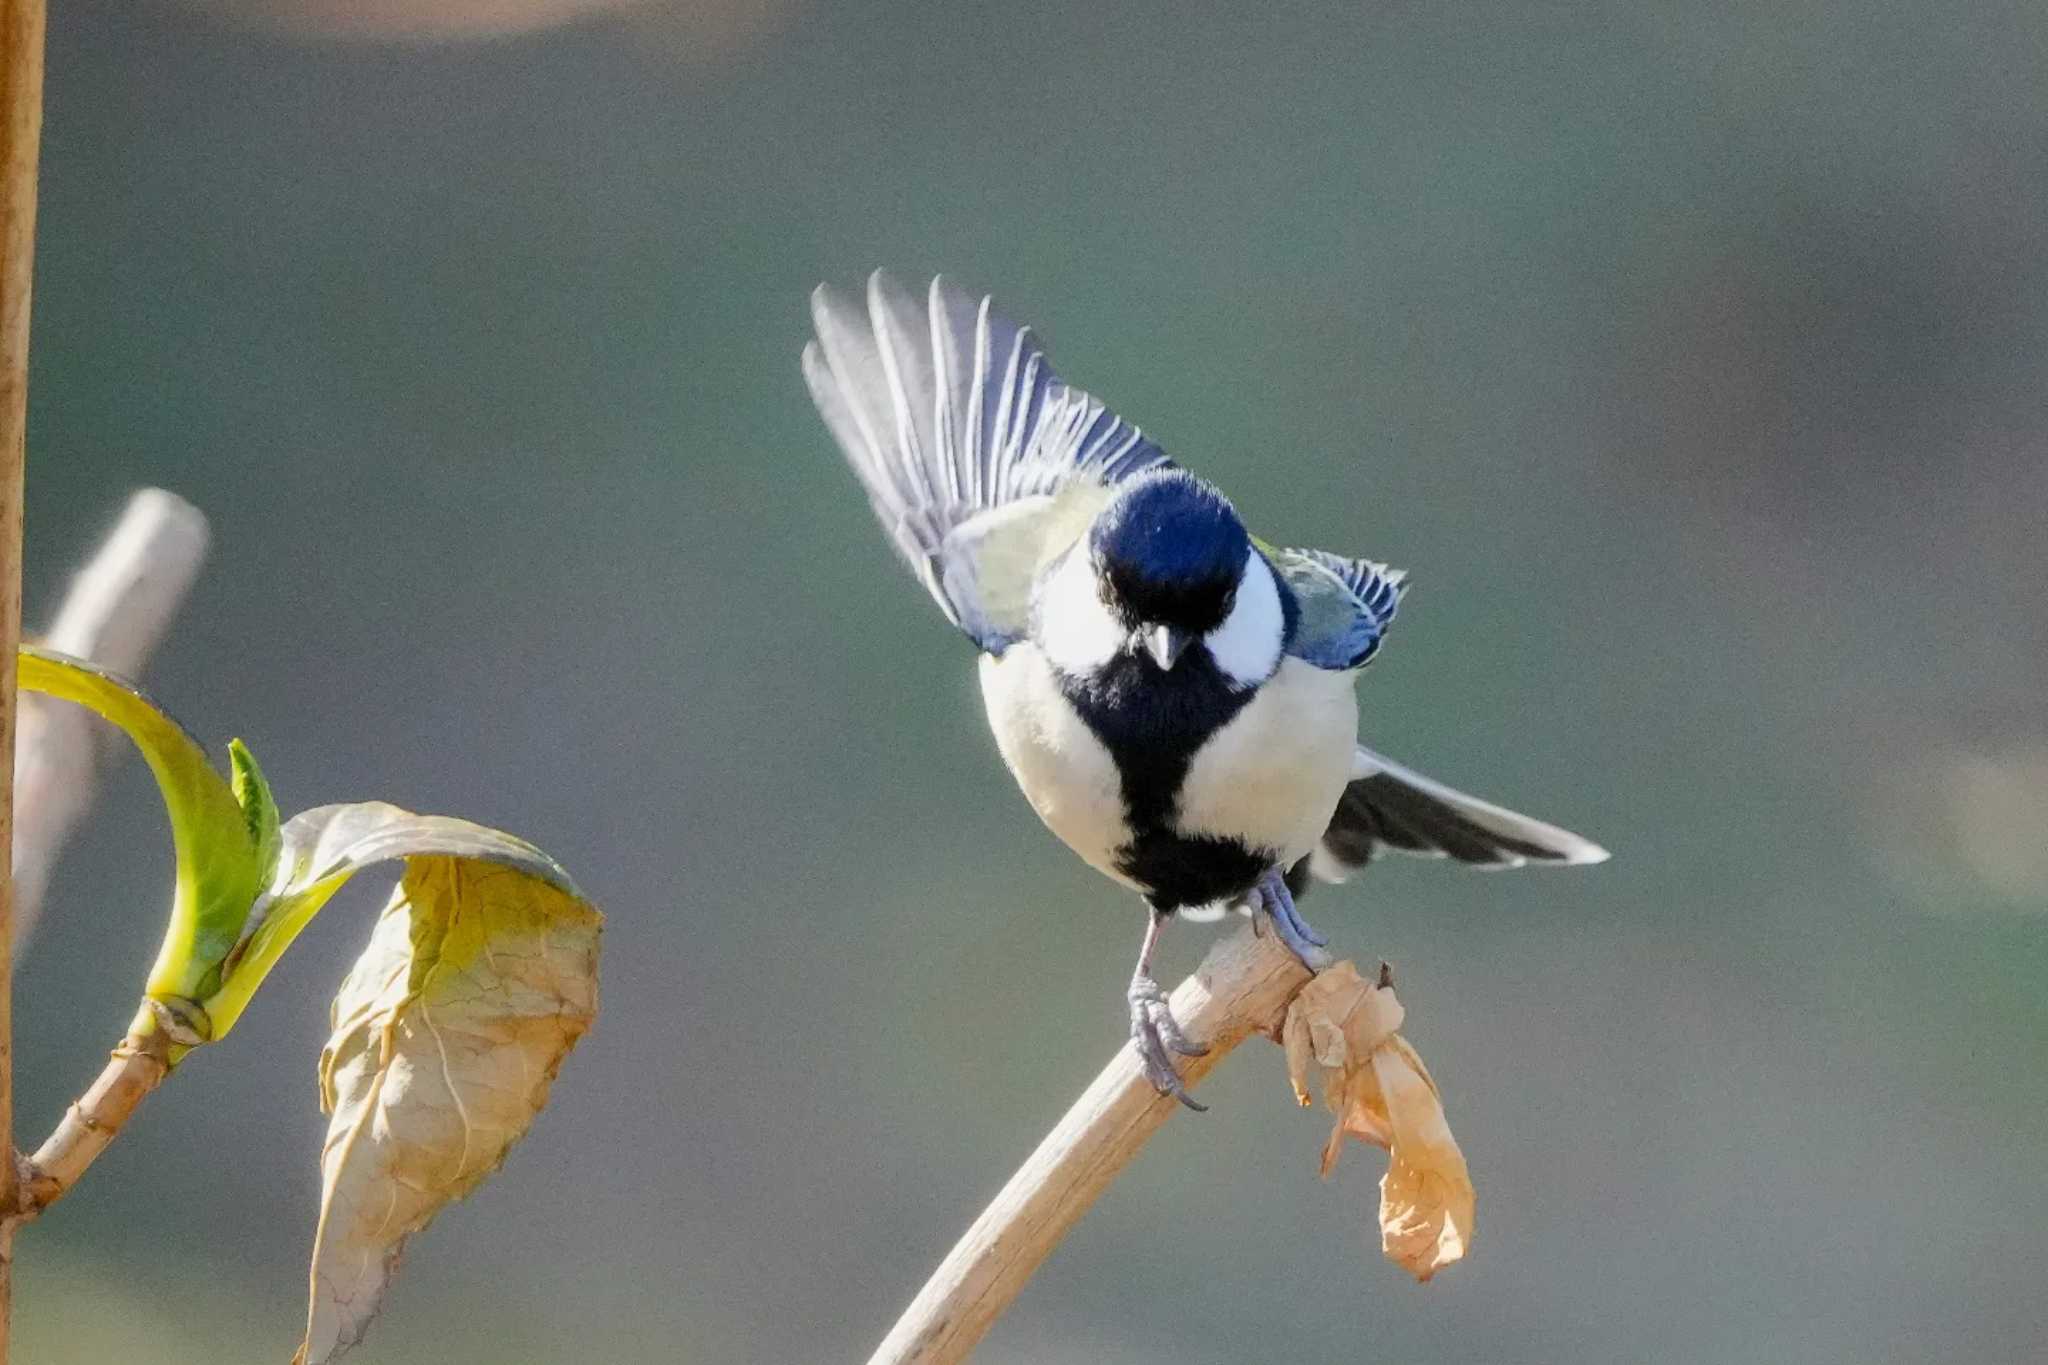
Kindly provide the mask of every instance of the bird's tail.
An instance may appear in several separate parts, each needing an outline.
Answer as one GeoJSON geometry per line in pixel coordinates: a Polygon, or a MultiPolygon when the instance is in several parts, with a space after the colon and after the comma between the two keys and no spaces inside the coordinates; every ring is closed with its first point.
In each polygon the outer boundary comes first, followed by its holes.
{"type": "Polygon", "coordinates": [[[1314,880],[1341,883],[1387,848],[1409,855],[1451,859],[1481,868],[1508,868],[1534,864],[1581,865],[1606,861],[1609,851],[1577,834],[1453,789],[1361,746],[1355,751],[1353,773],[1319,846],[1291,870],[1288,882],[1298,896],[1314,880]]]}

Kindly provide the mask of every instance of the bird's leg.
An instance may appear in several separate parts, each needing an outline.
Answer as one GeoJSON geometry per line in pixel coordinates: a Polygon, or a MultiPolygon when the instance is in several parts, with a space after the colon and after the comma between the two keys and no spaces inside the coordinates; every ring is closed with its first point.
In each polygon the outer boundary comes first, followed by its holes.
{"type": "Polygon", "coordinates": [[[1280,939],[1311,972],[1318,972],[1330,966],[1333,960],[1326,950],[1327,940],[1300,916],[1282,868],[1274,867],[1266,872],[1248,895],[1249,908],[1255,916],[1262,912],[1267,915],[1280,939]]]}
{"type": "Polygon", "coordinates": [[[1175,1070],[1172,1055],[1197,1056],[1207,1053],[1207,1047],[1190,1041],[1172,1016],[1165,993],[1150,974],[1151,957],[1167,915],[1150,910],[1147,928],[1127,996],[1130,1012],[1130,1035],[1148,1080],[1162,1094],[1172,1095],[1189,1108],[1200,1112],[1208,1107],[1191,1098],[1175,1070]]]}

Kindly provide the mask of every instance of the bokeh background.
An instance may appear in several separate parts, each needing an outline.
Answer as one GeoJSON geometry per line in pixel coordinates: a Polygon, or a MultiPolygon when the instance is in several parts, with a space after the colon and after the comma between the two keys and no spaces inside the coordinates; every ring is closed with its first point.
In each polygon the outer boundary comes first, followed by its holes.
{"type": "MultiPolygon", "coordinates": [[[[986,1362],[2022,1362],[2048,1358],[2048,550],[2048,10],[2026,3],[961,4],[795,0],[66,1],[53,7],[34,335],[27,592],[33,622],[132,486],[169,486],[212,516],[217,549],[149,684],[200,736],[248,739],[288,807],[375,796],[506,825],[558,854],[609,913],[605,1014],[502,1177],[419,1239],[362,1362],[826,1362],[862,1359],[954,1237],[1117,1044],[1138,911],[1037,827],[984,733],[969,654],[895,565],[805,397],[795,364],[814,282],[945,269],[1040,326],[1062,368],[1230,490],[1262,531],[1406,565],[1417,586],[1363,692],[1373,742],[1435,774],[1586,831],[1617,852],[1603,869],[1490,876],[1397,862],[1312,904],[1344,953],[1391,959],[1482,1191],[1473,1258],[1421,1288],[1379,1258],[1371,1154],[1315,1180],[1325,1118],[1291,1110],[1278,1053],[1250,1047],[1206,1088],[1214,1113],[1174,1121],[1049,1264],[984,1348],[986,1362]]],[[[382,897],[366,884],[330,906],[227,1045],[195,1059],[20,1252],[19,1332],[27,1364],[284,1359],[298,1332],[321,1127],[312,1075],[329,996],[382,897]]],[[[155,943],[170,869],[166,827],[141,765],[128,764],[68,860],[18,979],[21,1126],[44,1131],[116,1038],[155,943]]],[[[1189,968],[1213,929],[1173,934],[1166,972],[1189,968]]]]}

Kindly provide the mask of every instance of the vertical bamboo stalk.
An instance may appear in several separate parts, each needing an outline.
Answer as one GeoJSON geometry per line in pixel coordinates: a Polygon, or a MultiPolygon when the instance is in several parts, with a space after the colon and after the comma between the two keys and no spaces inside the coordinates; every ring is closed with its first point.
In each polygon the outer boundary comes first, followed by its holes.
{"type": "MultiPolygon", "coordinates": [[[[20,623],[23,480],[30,304],[39,143],[42,117],[45,0],[0,0],[0,1209],[12,1210],[17,1201],[13,1122],[11,986],[12,958],[12,787],[17,647],[20,623]]],[[[11,1349],[11,1220],[0,1224],[0,1365],[5,1365],[11,1349]]]]}

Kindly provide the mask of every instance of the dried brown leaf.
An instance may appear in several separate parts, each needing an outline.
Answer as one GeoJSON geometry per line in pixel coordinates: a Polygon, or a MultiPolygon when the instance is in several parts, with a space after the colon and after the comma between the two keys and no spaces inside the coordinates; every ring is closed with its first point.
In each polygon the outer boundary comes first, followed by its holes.
{"type": "Polygon", "coordinates": [[[320,1061],[322,1100],[331,1117],[322,1159],[323,1207],[313,1253],[308,1326],[298,1365],[322,1365],[355,1344],[374,1315],[406,1241],[448,1203],[469,1193],[495,1169],[544,1104],[556,1069],[596,1014],[599,914],[578,896],[551,880],[502,863],[438,855],[412,857],[364,952],[333,1002],[333,1032],[320,1061]]]}
{"type": "Polygon", "coordinates": [[[1397,1032],[1406,1014],[1391,987],[1365,981],[1349,961],[1321,973],[1298,993],[1284,1022],[1282,1039],[1296,1098],[1306,1106],[1311,1078],[1319,1079],[1324,1102],[1338,1117],[1322,1154],[1321,1173],[1331,1173],[1346,1135],[1389,1150],[1389,1168],[1381,1183],[1380,1221],[1384,1254],[1422,1280],[1467,1254],[1474,1225],[1476,1196],[1464,1158],[1448,1126],[1437,1087],[1415,1050],[1397,1032]]]}

